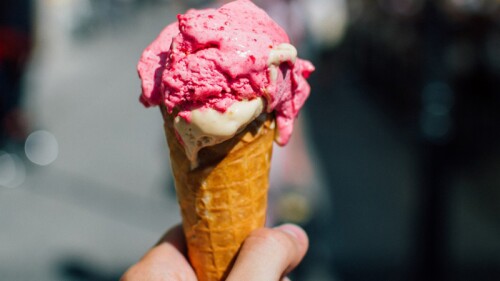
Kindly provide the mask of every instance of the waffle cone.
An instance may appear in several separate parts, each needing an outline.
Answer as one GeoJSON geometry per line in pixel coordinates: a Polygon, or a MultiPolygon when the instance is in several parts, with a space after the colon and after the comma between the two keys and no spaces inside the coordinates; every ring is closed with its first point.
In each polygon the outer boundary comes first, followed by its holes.
{"type": "Polygon", "coordinates": [[[224,280],[232,266],[234,259],[244,240],[251,231],[264,226],[266,216],[268,181],[274,134],[272,115],[264,114],[252,122],[241,132],[229,140],[217,145],[206,147],[198,152],[199,165],[196,169],[192,170],[183,148],[175,136],[172,117],[163,110],[166,136],[170,151],[171,164],[175,180],[175,184],[183,221],[183,227],[187,242],[189,259],[200,281],[215,281],[224,280]]]}

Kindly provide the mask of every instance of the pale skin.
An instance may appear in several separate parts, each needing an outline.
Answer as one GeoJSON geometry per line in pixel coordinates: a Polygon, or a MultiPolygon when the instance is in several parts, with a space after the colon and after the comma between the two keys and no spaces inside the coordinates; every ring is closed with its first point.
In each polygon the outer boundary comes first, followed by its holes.
{"type": "MultiPolygon", "coordinates": [[[[286,224],[275,228],[263,228],[253,231],[245,241],[231,271],[225,281],[263,281],[283,281],[290,280],[285,276],[294,269],[303,258],[308,248],[308,236],[300,227],[290,224],[286,224]]],[[[171,229],[161,238],[159,242],[142,257],[140,261],[128,269],[121,279],[123,281],[197,281],[196,276],[186,257],[186,246],[181,226],[176,226],[171,229]]]]}

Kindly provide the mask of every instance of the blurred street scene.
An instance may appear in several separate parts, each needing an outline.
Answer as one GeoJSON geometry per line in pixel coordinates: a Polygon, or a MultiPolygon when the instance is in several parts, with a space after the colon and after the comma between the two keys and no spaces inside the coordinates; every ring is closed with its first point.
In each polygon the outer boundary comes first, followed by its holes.
{"type": "MultiPolygon", "coordinates": [[[[312,93],[288,147],[274,149],[268,224],[294,222],[304,226],[311,238],[310,252],[291,280],[500,280],[500,43],[500,2],[496,0],[281,0],[256,2],[287,30],[301,57],[312,60],[317,69],[311,78],[312,93]]],[[[189,8],[215,6],[228,1],[120,0],[7,0],[0,7],[0,281],[117,280],[168,228],[180,221],[159,109],[144,109],[138,101],[140,86],[135,67],[142,51],[175,16],[189,8]]]]}
{"type": "Polygon", "coordinates": [[[24,78],[23,113],[30,133],[26,144],[6,139],[0,155],[0,242],[0,280],[117,280],[127,267],[136,262],[147,249],[153,245],[165,230],[180,220],[176,200],[171,196],[168,159],[161,119],[159,111],[143,109],[138,102],[140,88],[135,67],[142,50],[156,35],[166,23],[175,20],[176,6],[165,3],[150,4],[127,1],[36,1],[34,5],[34,42],[29,68],[24,78]]]}

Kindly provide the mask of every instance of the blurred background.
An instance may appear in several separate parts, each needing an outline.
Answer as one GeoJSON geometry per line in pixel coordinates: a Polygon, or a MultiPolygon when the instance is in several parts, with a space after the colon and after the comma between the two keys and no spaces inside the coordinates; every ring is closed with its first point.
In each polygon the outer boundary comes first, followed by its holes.
{"type": "MultiPolygon", "coordinates": [[[[291,279],[297,280],[500,280],[500,42],[500,2],[496,0],[265,0],[255,1],[289,32],[292,42],[298,47],[300,56],[312,60],[318,69],[311,77],[312,93],[288,147],[275,149],[271,179],[269,225],[287,221],[302,224],[311,236],[311,250],[291,279]]],[[[122,0],[2,0],[0,10],[0,280],[117,280],[169,227],[180,221],[159,110],[145,109],[138,102],[140,87],[135,67],[141,52],[175,16],[190,7],[216,6],[226,1],[122,0]]]]}

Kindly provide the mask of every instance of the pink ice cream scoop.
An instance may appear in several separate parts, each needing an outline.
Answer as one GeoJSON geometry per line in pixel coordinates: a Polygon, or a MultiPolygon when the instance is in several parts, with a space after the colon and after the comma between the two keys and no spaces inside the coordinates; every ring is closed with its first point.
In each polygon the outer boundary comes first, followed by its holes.
{"type": "Polygon", "coordinates": [[[140,100],[146,106],[164,105],[169,113],[175,112],[189,124],[193,110],[211,109],[223,114],[235,103],[263,98],[266,112],[275,114],[278,131],[276,142],[281,145],[287,144],[293,129],[293,122],[311,91],[306,79],[314,69],[313,65],[308,61],[296,58],[296,50],[290,43],[287,34],[262,10],[248,0],[238,0],[225,5],[218,9],[190,10],[185,14],[178,15],[178,21],[166,27],[154,41],[144,51],[137,66],[139,75],[142,80],[142,94],[140,100]]]}

